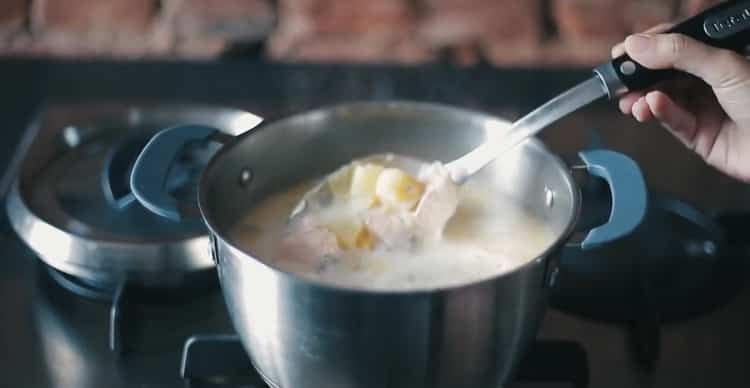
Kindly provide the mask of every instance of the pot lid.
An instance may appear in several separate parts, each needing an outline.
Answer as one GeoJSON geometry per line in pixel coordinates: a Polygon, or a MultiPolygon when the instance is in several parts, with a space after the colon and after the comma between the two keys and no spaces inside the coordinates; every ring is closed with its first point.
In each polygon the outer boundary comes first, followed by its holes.
{"type": "MultiPolygon", "coordinates": [[[[48,264],[71,275],[87,278],[117,278],[124,273],[141,275],[191,271],[213,267],[213,263],[206,248],[206,228],[200,218],[175,222],[154,214],[135,201],[129,185],[130,172],[135,158],[153,134],[167,127],[188,122],[207,125],[231,132],[244,132],[257,117],[247,112],[229,109],[190,106],[180,108],[170,107],[113,111],[80,120],[65,121],[62,125],[53,119],[46,119],[24,158],[7,204],[12,224],[23,240],[48,264]]],[[[203,167],[218,149],[210,143],[205,142],[188,148],[171,169],[166,186],[175,197],[195,200],[197,180],[203,167]]]]}
{"type": "MultiPolygon", "coordinates": [[[[30,209],[54,224],[64,225],[70,232],[103,240],[116,239],[137,242],[157,242],[183,239],[203,234],[204,230],[200,219],[185,220],[185,222],[171,222],[148,211],[135,201],[127,183],[132,162],[149,138],[149,133],[139,132],[128,137],[103,133],[69,149],[45,167],[27,187],[30,209]]],[[[187,155],[177,167],[167,184],[177,196],[184,197],[191,194],[190,183],[194,180],[195,172],[206,161],[187,155]]],[[[74,132],[74,126],[66,129],[74,132]]]]}

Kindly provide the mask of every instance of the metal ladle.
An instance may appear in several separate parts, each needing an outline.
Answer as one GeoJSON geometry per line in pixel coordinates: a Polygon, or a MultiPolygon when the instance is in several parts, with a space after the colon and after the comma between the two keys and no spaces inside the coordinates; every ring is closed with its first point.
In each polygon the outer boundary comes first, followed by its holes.
{"type": "MultiPolygon", "coordinates": [[[[532,136],[567,114],[605,95],[606,90],[598,77],[594,77],[560,95],[513,123],[509,129],[507,136],[499,140],[490,139],[468,153],[444,165],[453,182],[459,185],[463,183],[487,165],[506,154],[508,150],[532,136]]],[[[330,202],[332,194],[325,183],[330,174],[323,179],[306,193],[290,215],[290,219],[295,219],[313,209],[324,205],[330,202]]],[[[361,163],[374,162],[386,167],[397,168],[414,175],[427,163],[405,155],[385,154],[376,154],[355,161],[361,163]]]]}
{"type": "MultiPolygon", "coordinates": [[[[594,68],[594,76],[561,94],[526,115],[512,124],[506,137],[497,141],[489,140],[473,150],[457,159],[446,164],[448,171],[453,182],[460,185],[487,165],[506,154],[509,150],[561,118],[605,96],[613,99],[633,90],[641,90],[651,87],[657,83],[681,75],[676,70],[654,70],[643,67],[626,54],[594,68]]],[[[741,52],[750,42],[750,0],[736,0],[722,3],[674,26],[666,33],[681,33],[711,46],[741,52]]],[[[304,195],[302,200],[292,213],[291,218],[298,216],[311,208],[311,204],[325,203],[330,196],[322,183],[314,187],[304,195]]],[[[400,168],[408,172],[414,173],[417,160],[409,157],[398,155],[389,155],[386,159],[381,154],[361,160],[384,159],[386,166],[400,168]]]]}

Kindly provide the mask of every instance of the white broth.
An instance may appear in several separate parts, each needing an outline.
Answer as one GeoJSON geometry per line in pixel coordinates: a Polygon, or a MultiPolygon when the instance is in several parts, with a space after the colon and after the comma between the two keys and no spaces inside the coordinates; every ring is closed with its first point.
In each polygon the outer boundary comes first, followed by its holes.
{"type": "MultiPolygon", "coordinates": [[[[393,248],[379,245],[370,250],[357,251],[355,255],[334,258],[329,254],[309,250],[292,254],[283,245],[289,215],[312,184],[303,184],[270,196],[253,208],[230,232],[232,239],[244,250],[275,267],[308,279],[345,287],[375,290],[399,290],[430,289],[459,285],[489,278],[514,269],[536,258],[553,243],[555,236],[544,221],[498,190],[481,173],[458,188],[458,207],[439,240],[427,240],[415,246],[393,248]]],[[[331,244],[335,242],[321,239],[320,244],[331,244]]]]}

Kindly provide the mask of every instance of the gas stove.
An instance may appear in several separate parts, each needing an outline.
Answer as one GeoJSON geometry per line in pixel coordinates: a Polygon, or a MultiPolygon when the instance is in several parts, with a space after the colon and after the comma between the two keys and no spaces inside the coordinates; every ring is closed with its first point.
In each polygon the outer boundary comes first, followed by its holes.
{"type": "MultiPolygon", "coordinates": [[[[646,142],[628,135],[626,128],[613,135],[601,127],[634,125],[613,119],[611,108],[593,107],[585,111],[586,123],[574,118],[562,121],[552,134],[542,136],[551,148],[570,161],[579,149],[594,145],[589,129],[598,128],[606,134],[606,146],[632,154],[650,176],[658,206],[651,207],[652,220],[629,240],[610,251],[593,252],[586,257],[567,251],[549,308],[536,342],[525,356],[510,387],[679,387],[748,386],[750,379],[744,360],[750,357],[750,335],[744,333],[750,325],[750,288],[745,264],[749,253],[739,232],[748,216],[737,206],[706,206],[742,203],[726,191],[738,188],[701,170],[683,173],[697,178],[690,184],[687,177],[665,189],[659,182],[658,151],[672,147],[667,136],[646,142]],[[695,189],[716,181],[714,195],[695,189]],[[607,271],[607,260],[616,257],[617,270],[607,271]],[[654,244],[663,235],[669,244],[654,244]]],[[[192,386],[233,387],[266,387],[251,364],[230,323],[218,283],[212,270],[177,286],[163,287],[122,277],[103,284],[69,274],[46,263],[26,245],[4,217],[0,261],[0,305],[6,313],[0,323],[0,386],[56,387],[175,387],[192,386]]],[[[51,103],[29,127],[44,127],[44,120],[51,120],[59,130],[105,111],[138,116],[129,103],[115,102],[51,103]]],[[[256,100],[232,104],[268,117],[279,116],[305,107],[256,100]]],[[[517,116],[526,107],[486,100],[480,108],[504,116],[517,116]]],[[[606,208],[606,194],[593,182],[583,195],[602,199],[601,208],[606,208]]],[[[18,172],[19,162],[6,165],[9,176],[18,172]]],[[[24,145],[43,132],[29,130],[24,145]]],[[[598,205],[588,210],[596,224],[598,205]]],[[[687,166],[696,163],[684,154],[680,154],[687,166]]],[[[19,155],[29,150],[19,146],[19,155]]]]}

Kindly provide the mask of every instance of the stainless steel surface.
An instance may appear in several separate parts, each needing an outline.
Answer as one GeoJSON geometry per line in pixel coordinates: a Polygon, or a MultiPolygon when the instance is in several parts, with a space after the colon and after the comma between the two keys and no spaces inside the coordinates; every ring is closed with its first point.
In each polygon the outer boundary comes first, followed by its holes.
{"type": "Polygon", "coordinates": [[[622,95],[628,91],[627,87],[623,83],[618,76],[616,70],[611,62],[608,62],[598,66],[594,70],[594,72],[604,86],[605,92],[608,98],[612,99],[622,95]]]}
{"type": "Polygon", "coordinates": [[[107,152],[113,144],[140,134],[148,136],[158,129],[185,121],[206,123],[232,132],[244,127],[250,114],[239,110],[199,106],[167,107],[137,108],[124,109],[78,120],[59,122],[42,118],[38,135],[30,146],[8,195],[6,205],[11,224],[22,240],[34,250],[45,263],[66,273],[97,283],[114,284],[126,276],[132,280],[163,285],[182,282],[185,272],[209,269],[214,266],[206,252],[207,238],[205,228],[198,222],[175,224],[155,216],[133,202],[124,209],[115,209],[108,204],[101,189],[101,175],[107,152]]]}
{"type": "Polygon", "coordinates": [[[499,131],[489,131],[485,142],[458,159],[452,161],[445,166],[450,170],[452,179],[456,182],[462,182],[491,162],[498,158],[504,158],[511,148],[516,146],[525,140],[535,135],[543,129],[565,116],[589,104],[606,95],[607,91],[600,78],[595,76],[581,83],[559,95],[514,122],[510,128],[499,131]]]}
{"type": "Polygon", "coordinates": [[[572,231],[579,209],[578,191],[566,166],[537,140],[531,139],[513,151],[502,163],[492,164],[482,171],[499,188],[546,219],[557,238],[544,254],[513,271],[478,282],[457,287],[406,292],[376,292],[333,287],[292,276],[241,250],[227,233],[258,199],[295,182],[321,175],[357,157],[386,152],[405,154],[425,160],[450,160],[507,129],[510,123],[482,114],[443,106],[402,103],[352,104],[302,114],[271,123],[244,136],[217,155],[205,170],[199,191],[200,209],[211,231],[212,248],[229,314],[259,373],[274,387],[497,387],[507,379],[534,335],[547,305],[547,270],[556,266],[558,249],[572,231]],[[249,187],[238,183],[243,170],[250,167],[255,175],[249,187]],[[547,192],[554,191],[554,206],[547,206],[547,192]],[[284,152],[274,146],[284,142],[284,152]]]}

